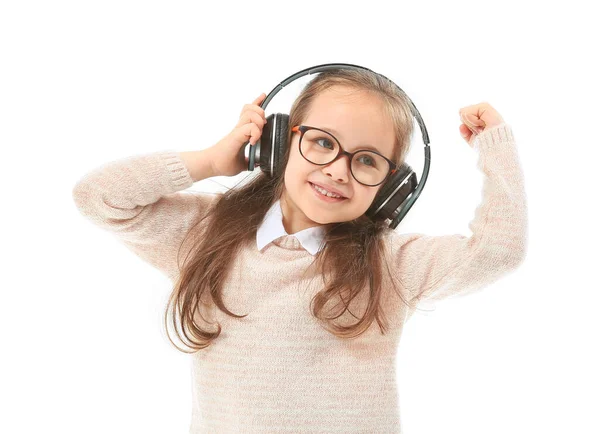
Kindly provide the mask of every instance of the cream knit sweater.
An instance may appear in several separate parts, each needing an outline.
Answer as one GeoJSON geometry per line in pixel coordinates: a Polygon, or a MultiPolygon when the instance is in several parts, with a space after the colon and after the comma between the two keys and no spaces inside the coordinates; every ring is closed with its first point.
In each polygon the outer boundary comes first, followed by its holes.
{"type": "MultiPolygon", "coordinates": [[[[233,272],[225,279],[224,302],[233,313],[249,315],[240,319],[232,318],[215,309],[215,318],[222,326],[222,333],[210,347],[192,354],[193,398],[190,433],[277,433],[281,432],[342,433],[401,433],[395,359],[403,326],[413,312],[387,287],[382,305],[391,330],[383,336],[376,322],[362,335],[354,339],[336,338],[320,326],[309,310],[310,299],[322,286],[321,278],[309,273],[302,275],[314,258],[293,235],[283,235],[259,251],[256,242],[250,243],[234,261],[233,272]]],[[[391,272],[405,299],[416,303],[431,302],[476,291],[516,269],[524,260],[527,244],[527,208],[523,175],[511,127],[503,123],[475,137],[473,148],[478,151],[478,167],[484,174],[483,199],[469,225],[473,236],[405,234],[390,229],[384,237],[391,272]]],[[[73,188],[73,197],[80,212],[96,225],[112,233],[129,249],[174,281],[177,275],[176,251],[195,217],[220,195],[183,191],[194,184],[177,151],[166,150],[126,158],[105,164],[85,175],[73,188]]],[[[361,317],[363,311],[350,305],[354,315],[361,317]]],[[[345,325],[357,321],[350,314],[345,325]]]]}

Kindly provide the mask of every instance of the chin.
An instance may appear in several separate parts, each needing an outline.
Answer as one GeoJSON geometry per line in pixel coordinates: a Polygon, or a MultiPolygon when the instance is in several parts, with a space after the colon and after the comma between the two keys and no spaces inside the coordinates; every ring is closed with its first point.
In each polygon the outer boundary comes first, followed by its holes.
{"type": "Polygon", "coordinates": [[[305,203],[300,207],[305,215],[309,220],[320,225],[332,223],[331,219],[333,216],[328,217],[329,213],[325,213],[320,209],[315,208],[313,205],[305,203]]]}
{"type": "Polygon", "coordinates": [[[344,216],[340,216],[339,213],[334,212],[328,213],[324,212],[320,209],[314,209],[314,212],[304,213],[310,220],[321,225],[333,224],[334,223],[339,223],[351,220],[344,216]]]}

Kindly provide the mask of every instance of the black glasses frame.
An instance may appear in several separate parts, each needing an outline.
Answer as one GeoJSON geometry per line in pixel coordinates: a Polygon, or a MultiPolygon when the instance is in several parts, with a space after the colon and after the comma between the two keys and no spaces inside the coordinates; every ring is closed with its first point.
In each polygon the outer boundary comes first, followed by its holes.
{"type": "Polygon", "coordinates": [[[377,186],[383,183],[394,173],[398,170],[397,165],[392,161],[380,153],[376,151],[368,149],[360,149],[353,152],[344,151],[338,139],[330,132],[319,128],[306,125],[297,125],[290,130],[293,132],[300,132],[299,151],[305,160],[313,164],[321,166],[328,165],[345,155],[349,157],[350,171],[354,179],[361,184],[367,186],[377,186]],[[315,129],[331,135],[338,144],[338,153],[334,159],[327,163],[320,164],[310,161],[302,154],[301,147],[302,139],[306,131],[315,129]],[[352,170],[352,160],[355,154],[360,153],[361,152],[368,152],[376,154],[385,159],[389,165],[389,169],[388,173],[380,183],[371,185],[363,183],[357,179],[352,170]]]}

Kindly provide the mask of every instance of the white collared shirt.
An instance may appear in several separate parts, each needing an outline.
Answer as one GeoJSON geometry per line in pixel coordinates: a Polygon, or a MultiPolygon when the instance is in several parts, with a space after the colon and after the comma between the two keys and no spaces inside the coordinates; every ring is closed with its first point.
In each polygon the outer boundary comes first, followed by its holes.
{"type": "MultiPolygon", "coordinates": [[[[278,238],[285,235],[289,235],[285,229],[282,221],[283,217],[279,198],[267,212],[263,221],[257,231],[257,246],[260,251],[269,243],[278,238]]],[[[307,228],[292,235],[296,237],[303,247],[314,256],[319,251],[319,247],[324,235],[323,227],[321,226],[307,228]]]]}

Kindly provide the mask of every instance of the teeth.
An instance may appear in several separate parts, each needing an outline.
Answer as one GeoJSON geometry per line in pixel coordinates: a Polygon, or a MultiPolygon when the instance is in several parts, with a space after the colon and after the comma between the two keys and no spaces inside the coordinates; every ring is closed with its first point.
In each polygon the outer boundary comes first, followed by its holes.
{"type": "Polygon", "coordinates": [[[314,184],[312,184],[315,189],[324,195],[335,198],[340,198],[343,196],[336,195],[321,188],[314,184]]]}

